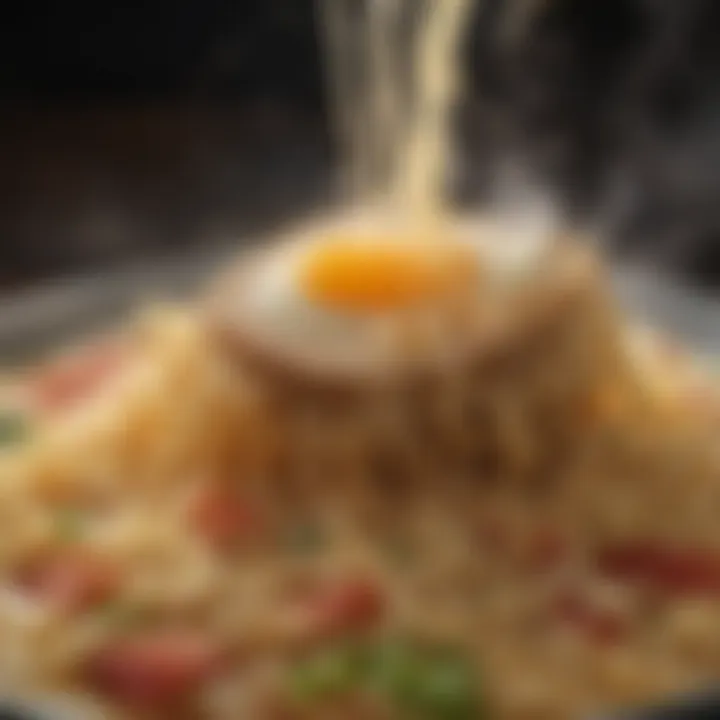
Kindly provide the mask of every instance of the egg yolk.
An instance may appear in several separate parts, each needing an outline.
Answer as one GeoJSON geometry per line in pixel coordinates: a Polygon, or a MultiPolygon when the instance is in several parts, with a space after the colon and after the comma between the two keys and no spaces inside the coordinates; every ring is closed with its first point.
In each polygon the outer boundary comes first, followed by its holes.
{"type": "Polygon", "coordinates": [[[437,299],[465,282],[477,269],[477,259],[458,246],[439,242],[422,244],[406,242],[369,240],[334,241],[323,245],[307,256],[301,271],[301,285],[304,293],[311,301],[347,311],[360,312],[378,312],[398,309],[437,299]]]}

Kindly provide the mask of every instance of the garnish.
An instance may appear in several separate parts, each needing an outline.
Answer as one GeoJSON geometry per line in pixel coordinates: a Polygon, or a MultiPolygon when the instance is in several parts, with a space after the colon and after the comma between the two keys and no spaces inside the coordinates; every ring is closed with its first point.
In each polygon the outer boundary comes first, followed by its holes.
{"type": "Polygon", "coordinates": [[[349,646],[341,646],[321,652],[306,659],[292,668],[288,678],[289,691],[293,700],[303,703],[311,703],[351,692],[361,684],[363,679],[362,669],[356,649],[349,646]]]}
{"type": "Polygon", "coordinates": [[[477,681],[472,667],[464,656],[454,649],[429,647],[403,640],[385,640],[357,645],[342,645],[324,650],[305,659],[291,669],[289,679],[290,694],[293,699],[304,704],[318,703],[347,695],[375,696],[403,717],[422,718],[426,720],[477,720],[484,716],[483,705],[477,689],[477,681]]]}

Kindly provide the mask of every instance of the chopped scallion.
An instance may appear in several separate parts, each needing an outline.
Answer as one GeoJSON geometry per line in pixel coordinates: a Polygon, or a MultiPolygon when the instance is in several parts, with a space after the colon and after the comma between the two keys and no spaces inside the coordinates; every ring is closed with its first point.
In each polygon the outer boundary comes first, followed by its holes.
{"type": "Polygon", "coordinates": [[[308,659],[294,667],[289,678],[290,691],[294,699],[304,702],[315,701],[342,694],[352,690],[358,685],[359,676],[355,655],[347,649],[343,647],[321,653],[308,659]]]}
{"type": "Polygon", "coordinates": [[[477,685],[477,678],[470,663],[459,653],[454,650],[430,648],[402,640],[384,640],[353,647],[346,646],[329,650],[305,660],[291,670],[290,683],[293,697],[304,702],[319,702],[347,693],[372,694],[398,712],[400,717],[421,720],[479,720],[485,716],[477,685]]]}

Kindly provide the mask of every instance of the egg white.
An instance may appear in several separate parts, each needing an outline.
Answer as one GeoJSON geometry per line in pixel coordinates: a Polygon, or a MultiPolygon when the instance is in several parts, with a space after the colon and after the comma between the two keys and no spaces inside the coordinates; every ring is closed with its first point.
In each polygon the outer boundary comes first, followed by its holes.
{"type": "Polygon", "coordinates": [[[307,254],[313,251],[318,241],[312,240],[282,246],[267,256],[256,274],[250,279],[245,312],[266,336],[285,345],[316,352],[326,352],[333,350],[335,355],[356,353],[363,347],[361,337],[366,335],[368,320],[312,301],[301,286],[301,266],[307,254]]]}

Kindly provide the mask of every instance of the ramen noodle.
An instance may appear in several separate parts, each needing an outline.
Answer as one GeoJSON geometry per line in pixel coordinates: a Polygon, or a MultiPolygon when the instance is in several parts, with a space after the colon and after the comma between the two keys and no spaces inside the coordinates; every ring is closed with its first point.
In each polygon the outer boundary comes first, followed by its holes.
{"type": "MultiPolygon", "coordinates": [[[[720,553],[715,518],[720,486],[712,438],[718,419],[711,378],[678,350],[648,334],[622,328],[611,306],[597,264],[570,243],[544,262],[545,271],[498,280],[498,264],[482,252],[457,305],[458,280],[434,291],[432,308],[447,322],[466,322],[489,306],[505,330],[463,343],[486,322],[440,336],[425,334],[426,308],[405,306],[387,329],[388,313],[350,313],[345,329],[336,317],[314,329],[320,319],[280,277],[306,283],[329,245],[340,269],[343,244],[306,243],[307,227],[274,248],[245,258],[198,306],[158,308],[119,333],[81,346],[8,379],[3,409],[4,438],[0,512],[3,521],[0,671],[16,692],[62,691],[87,699],[103,716],[164,718],[180,712],[200,718],[430,717],[559,718],[690,688],[717,673],[720,651],[713,629],[719,621],[720,553]],[[421,317],[419,345],[386,340],[421,317]],[[360,336],[362,353],[333,354],[360,336]],[[303,322],[300,334],[273,332],[303,322]],[[267,282],[268,299],[252,285],[267,282]],[[243,301],[249,286],[258,305],[243,301]]],[[[428,248],[406,242],[391,264],[420,253],[428,248]]]]}

